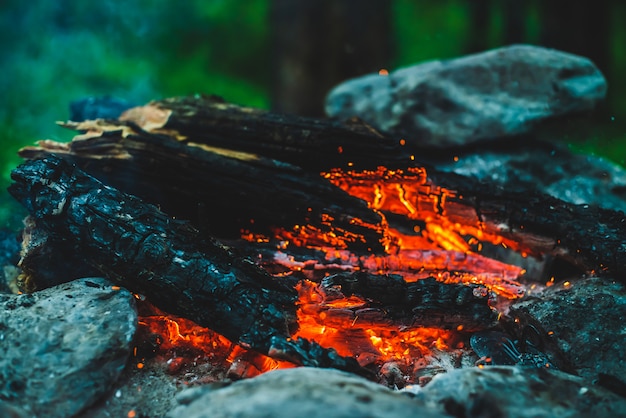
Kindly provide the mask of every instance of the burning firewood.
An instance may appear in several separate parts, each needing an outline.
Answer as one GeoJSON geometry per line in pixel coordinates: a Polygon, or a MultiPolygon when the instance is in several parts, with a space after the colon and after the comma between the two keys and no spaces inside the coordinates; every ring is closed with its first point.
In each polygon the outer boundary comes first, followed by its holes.
{"type": "MultiPolygon", "coordinates": [[[[454,329],[461,325],[466,332],[488,327],[496,323],[496,314],[487,303],[487,290],[484,286],[456,284],[443,285],[432,277],[414,282],[408,283],[400,276],[392,275],[376,275],[363,272],[349,274],[343,273],[330,276],[324,279],[321,287],[328,301],[356,295],[372,303],[362,304],[354,303],[349,309],[343,308],[333,315],[333,309],[317,305],[318,315],[323,313],[322,323],[331,326],[336,319],[341,322],[350,321],[353,327],[370,328],[382,323],[399,326],[405,329],[419,327],[435,327],[443,329],[454,329]]],[[[308,310],[316,309],[313,305],[308,310]]]]}
{"type": "MultiPolygon", "coordinates": [[[[16,181],[9,191],[28,208],[39,226],[55,237],[66,242],[89,263],[110,278],[136,292],[147,295],[153,303],[172,313],[191,318],[199,324],[211,327],[228,338],[264,353],[276,352],[275,345],[298,348],[301,343],[286,341],[297,326],[295,319],[295,290],[271,277],[248,260],[235,257],[228,248],[211,239],[201,238],[197,230],[187,223],[171,219],[154,207],[106,186],[58,159],[50,158],[31,162],[14,171],[13,177],[16,181]]],[[[312,349],[317,349],[317,357],[307,361],[303,354],[300,358],[291,357],[304,363],[359,371],[358,364],[330,354],[334,363],[319,361],[329,356],[328,351],[312,344],[312,349]]]]}
{"type": "MultiPolygon", "coordinates": [[[[59,158],[48,157],[24,163],[13,172],[14,183],[9,190],[32,214],[39,241],[50,247],[58,246],[59,254],[75,254],[72,264],[86,263],[109,278],[137,293],[143,294],[153,303],[165,311],[188,318],[254,350],[309,366],[332,367],[367,375],[354,359],[338,355],[334,350],[323,348],[313,341],[293,337],[298,332],[296,293],[293,281],[271,276],[247,259],[239,258],[228,248],[202,234],[187,222],[172,219],[153,206],[105,185],[59,158]]],[[[359,294],[370,302],[369,313],[377,312],[376,319],[381,322],[398,320],[398,326],[411,327],[417,318],[418,325],[434,325],[450,328],[463,323],[469,329],[490,327],[494,321],[494,313],[488,305],[487,291],[480,286],[449,285],[433,281],[408,284],[398,277],[384,276],[376,277],[361,274],[336,276],[325,281],[326,289],[337,286],[347,295],[359,294]],[[450,305],[447,315],[443,305],[450,305]]],[[[22,262],[26,272],[32,274],[30,286],[36,288],[38,271],[46,272],[44,284],[49,283],[50,265],[35,257],[28,259],[28,252],[22,262]]],[[[359,314],[366,318],[364,309],[359,314]]]]}
{"type": "Polygon", "coordinates": [[[296,295],[294,290],[275,280],[248,260],[236,258],[228,248],[211,239],[199,236],[198,231],[186,222],[171,219],[154,207],[106,186],[59,159],[50,158],[26,164],[15,170],[12,177],[17,181],[10,188],[10,192],[27,207],[36,220],[37,226],[43,228],[58,239],[70,240],[81,257],[119,281],[132,280],[136,291],[154,293],[153,301],[170,307],[173,313],[198,310],[195,314],[199,322],[210,322],[227,336],[238,336],[245,344],[268,345],[269,341],[258,342],[254,340],[267,337],[255,334],[253,325],[262,315],[268,336],[287,332],[294,324],[294,313],[288,314],[296,295]],[[232,309],[231,324],[220,325],[224,318],[216,317],[215,311],[232,309]],[[169,300],[172,291],[176,291],[182,299],[173,303],[169,300]],[[194,297],[204,301],[202,307],[190,302],[194,297]],[[271,301],[266,294],[269,289],[273,290],[271,301]]]}
{"type": "Polygon", "coordinates": [[[38,147],[26,147],[19,154],[26,158],[36,158],[52,153],[68,159],[106,183],[157,205],[172,216],[190,220],[197,226],[223,238],[240,238],[243,230],[260,239],[278,237],[278,241],[307,242],[310,246],[349,250],[358,253],[388,254],[391,247],[406,249],[407,241],[429,241],[436,248],[464,253],[480,253],[480,246],[487,243],[512,249],[524,255],[560,257],[584,271],[607,272],[623,278],[626,262],[626,218],[623,213],[591,207],[574,205],[531,191],[517,192],[500,189],[449,173],[441,173],[419,162],[419,151],[410,149],[406,142],[383,135],[359,122],[344,124],[335,121],[283,115],[235,106],[211,98],[195,97],[165,100],[130,110],[118,121],[90,121],[66,125],[84,132],[67,145],[43,140],[38,147]]]}

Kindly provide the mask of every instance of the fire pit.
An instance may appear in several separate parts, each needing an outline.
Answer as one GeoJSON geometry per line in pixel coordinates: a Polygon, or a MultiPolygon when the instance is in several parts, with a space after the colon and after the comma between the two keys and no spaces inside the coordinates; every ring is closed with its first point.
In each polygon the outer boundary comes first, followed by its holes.
{"type": "MultiPolygon", "coordinates": [[[[558,343],[554,330],[538,322],[531,309],[509,309],[512,302],[550,288],[566,289],[574,284],[554,278],[553,259],[579,276],[593,272],[622,280],[626,261],[624,213],[587,206],[575,206],[533,191],[512,192],[439,170],[422,163],[405,141],[392,139],[357,121],[347,124],[273,114],[231,105],[212,98],[199,97],[158,101],[126,113],[117,121],[91,121],[67,124],[83,133],[67,145],[45,140],[20,152],[29,161],[14,171],[11,192],[31,213],[21,264],[20,286],[27,292],[88,275],[102,275],[136,294],[140,327],[132,349],[133,375],[154,367],[186,384],[252,377],[271,370],[304,366],[340,369],[398,389],[425,385],[437,374],[459,368],[512,365],[577,372],[577,365],[558,343]]],[[[606,385],[619,392],[619,379],[611,374],[606,385]]]]}

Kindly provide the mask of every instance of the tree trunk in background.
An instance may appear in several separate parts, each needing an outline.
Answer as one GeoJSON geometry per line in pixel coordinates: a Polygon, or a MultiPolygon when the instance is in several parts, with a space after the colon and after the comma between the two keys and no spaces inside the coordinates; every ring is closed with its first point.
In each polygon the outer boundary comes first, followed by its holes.
{"type": "Polygon", "coordinates": [[[272,0],[270,15],[272,35],[271,44],[273,49],[272,66],[272,108],[277,111],[309,116],[323,116],[323,104],[326,95],[331,88],[342,81],[387,67],[392,57],[391,2],[372,0],[302,0],[297,2],[288,0],[272,0]]]}
{"type": "Polygon", "coordinates": [[[507,45],[524,42],[525,38],[525,20],[527,16],[526,3],[524,0],[505,0],[499,4],[501,7],[500,11],[503,19],[503,28],[497,39],[489,40],[490,27],[494,18],[494,9],[498,13],[498,4],[488,0],[468,0],[468,5],[470,25],[467,44],[465,50],[470,53],[481,52],[495,46],[493,43],[507,45]]]}
{"type": "Polygon", "coordinates": [[[525,21],[527,17],[527,1],[523,0],[505,0],[503,3],[504,27],[504,34],[503,43],[506,45],[521,43],[525,41],[525,21]]]}
{"type": "Polygon", "coordinates": [[[610,13],[612,2],[608,1],[574,0],[551,0],[540,2],[541,23],[542,27],[541,44],[545,46],[584,56],[592,60],[606,76],[610,65],[610,13]]]}
{"type": "Polygon", "coordinates": [[[469,53],[474,53],[486,50],[488,47],[488,43],[489,29],[491,17],[491,6],[489,0],[470,0],[468,2],[470,26],[465,50],[469,53]]]}

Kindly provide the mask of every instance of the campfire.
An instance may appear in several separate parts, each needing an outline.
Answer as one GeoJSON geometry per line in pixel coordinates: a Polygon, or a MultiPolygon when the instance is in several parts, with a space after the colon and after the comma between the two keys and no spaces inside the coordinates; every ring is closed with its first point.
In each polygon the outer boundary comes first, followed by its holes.
{"type": "Polygon", "coordinates": [[[82,133],[68,144],[44,141],[19,153],[29,161],[14,171],[11,192],[32,214],[23,249],[21,288],[30,291],[54,284],[55,276],[68,280],[68,264],[79,278],[92,270],[135,292],[140,316],[132,363],[139,369],[156,357],[172,375],[203,361],[228,378],[247,378],[275,369],[308,366],[335,368],[359,374],[394,387],[427,383],[434,374],[462,366],[523,363],[530,355],[538,367],[568,369],[559,350],[549,344],[551,331],[507,309],[512,301],[556,283],[550,264],[555,258],[577,271],[623,274],[624,256],[615,251],[626,228],[621,214],[596,208],[575,206],[540,194],[507,191],[435,169],[420,161],[404,140],[389,139],[361,122],[341,123],[277,115],[227,104],[212,97],[161,100],[127,112],[117,121],[92,121],[66,124],[82,133]],[[63,272],[55,271],[47,261],[61,253],[67,258],[63,272]],[[567,221],[576,219],[577,225],[603,225],[598,229],[568,227],[567,221]]]}

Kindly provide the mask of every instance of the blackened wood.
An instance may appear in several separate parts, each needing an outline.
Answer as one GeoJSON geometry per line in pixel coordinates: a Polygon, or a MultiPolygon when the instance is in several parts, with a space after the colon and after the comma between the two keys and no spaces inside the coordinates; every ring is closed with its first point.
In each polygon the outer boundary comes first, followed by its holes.
{"type": "Polygon", "coordinates": [[[268,356],[283,359],[299,364],[311,367],[333,368],[348,371],[362,376],[372,380],[376,379],[376,374],[368,369],[360,366],[354,358],[341,356],[333,349],[328,349],[320,346],[316,342],[301,338],[290,339],[286,339],[274,336],[272,339],[272,344],[268,356]]]}
{"type": "Polygon", "coordinates": [[[480,223],[485,231],[493,233],[517,242],[521,248],[531,254],[541,255],[549,254],[563,259],[583,270],[600,275],[608,275],[626,282],[626,216],[624,212],[605,209],[592,205],[575,205],[550,196],[532,191],[523,192],[505,190],[464,177],[430,171],[429,176],[434,183],[455,191],[455,195],[450,197],[446,204],[446,214],[452,221],[473,222],[480,223]]]}
{"type": "MultiPolygon", "coordinates": [[[[462,329],[466,331],[474,331],[488,328],[496,323],[497,315],[489,305],[489,291],[481,285],[446,284],[430,278],[408,283],[402,277],[394,275],[377,275],[364,272],[342,273],[327,277],[322,282],[322,288],[327,290],[327,299],[333,299],[333,288],[338,287],[341,297],[355,295],[362,297],[367,301],[367,307],[353,308],[353,327],[369,327],[375,324],[391,323],[400,324],[403,328],[426,327],[436,327],[446,329],[462,329]]],[[[332,312],[326,312],[324,322],[332,318],[332,312]]]]}
{"type": "MultiPolygon", "coordinates": [[[[288,347],[301,347],[304,342],[286,341],[297,328],[295,317],[295,302],[297,295],[293,288],[270,276],[247,259],[238,258],[227,248],[215,241],[200,235],[198,231],[187,222],[173,220],[153,206],[106,186],[60,159],[49,158],[27,162],[13,171],[10,193],[27,208],[36,221],[39,228],[44,228],[53,236],[66,242],[90,264],[109,278],[135,292],[143,294],[155,305],[168,312],[191,319],[203,326],[209,327],[232,340],[266,354],[281,354],[288,347]]],[[[313,343],[306,343],[313,351],[300,358],[291,354],[290,358],[306,365],[319,365],[363,373],[355,360],[338,356],[333,350],[325,349],[313,343]]]]}
{"type": "Polygon", "coordinates": [[[77,252],[73,244],[67,243],[67,237],[54,236],[46,229],[37,227],[35,219],[29,216],[24,221],[25,226],[22,232],[22,245],[18,267],[22,270],[16,281],[17,291],[29,293],[81,278],[88,277],[98,277],[100,273],[97,269],[85,262],[82,252],[77,252]]]}
{"type": "Polygon", "coordinates": [[[9,192],[27,208],[39,226],[68,241],[88,262],[111,278],[135,292],[145,294],[156,305],[169,312],[186,317],[193,317],[200,325],[209,326],[228,338],[267,350],[269,346],[267,339],[272,335],[289,335],[295,324],[293,309],[296,293],[290,288],[277,281],[246,259],[238,259],[225,247],[205,237],[201,238],[197,230],[187,222],[172,220],[154,206],[145,204],[138,199],[108,187],[59,159],[50,158],[26,163],[13,172],[14,183],[9,192]]]}
{"type": "Polygon", "coordinates": [[[255,154],[300,167],[309,172],[318,173],[333,168],[376,169],[379,165],[406,166],[411,160],[411,152],[398,140],[383,134],[358,119],[343,121],[331,119],[303,117],[284,113],[270,112],[255,108],[237,106],[226,102],[216,97],[196,97],[171,98],[149,103],[146,107],[128,111],[119,119],[133,123],[145,130],[152,132],[175,133],[182,142],[197,143],[255,154]]]}
{"type": "MultiPolygon", "coordinates": [[[[281,118],[267,122],[270,126],[263,126],[264,117],[258,114],[257,126],[244,126],[244,116],[253,117],[254,112],[226,104],[224,114],[209,116],[218,110],[210,100],[207,108],[187,109],[184,100],[177,109],[183,116],[174,124],[182,130],[177,134],[167,135],[158,130],[151,133],[122,124],[109,125],[77,124],[76,129],[102,129],[101,135],[80,137],[65,146],[43,140],[41,148],[27,147],[19,154],[29,159],[53,153],[68,158],[105,183],[157,205],[171,216],[191,220],[197,226],[206,226],[212,235],[228,238],[239,238],[241,229],[269,235],[274,227],[289,227],[308,224],[327,231],[326,216],[334,218],[333,228],[336,235],[344,237],[353,249],[363,251],[381,251],[380,215],[370,210],[365,202],[349,195],[321,178],[319,172],[312,172],[281,161],[244,151],[215,147],[224,145],[218,138],[225,140],[236,138],[240,129],[243,140],[260,144],[264,133],[277,138],[271,145],[277,149],[290,148],[286,142],[295,141],[304,129],[315,133],[308,146],[314,148],[315,138],[322,137],[324,128],[337,138],[350,130],[336,128],[337,132],[320,121],[316,130],[314,122],[288,133],[277,131],[281,125],[281,118]],[[221,130],[229,127],[236,130],[223,137],[221,130]],[[185,124],[192,124],[193,130],[186,131],[185,124]],[[195,137],[201,132],[206,132],[207,137],[195,137]],[[207,145],[208,140],[216,140],[216,145],[207,145]],[[187,140],[177,140],[176,135],[184,136],[187,140]]],[[[305,159],[313,161],[320,155],[311,155],[305,159]]],[[[295,129],[284,119],[286,129],[295,129]]]]}

